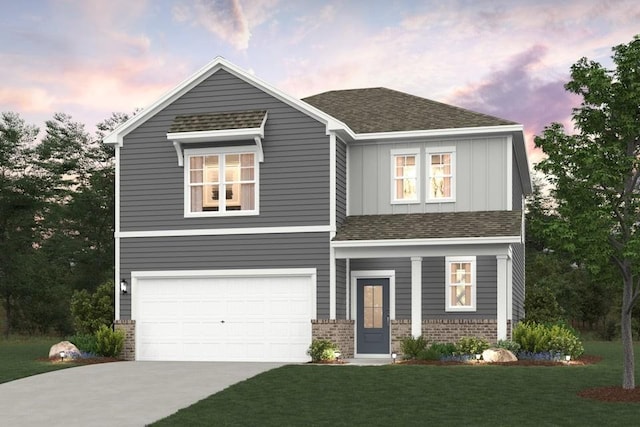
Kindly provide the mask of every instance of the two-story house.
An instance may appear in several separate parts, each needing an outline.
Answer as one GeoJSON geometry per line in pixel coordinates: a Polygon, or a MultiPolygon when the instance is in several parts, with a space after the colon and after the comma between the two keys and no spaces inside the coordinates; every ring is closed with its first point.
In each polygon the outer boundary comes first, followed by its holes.
{"type": "Polygon", "coordinates": [[[345,357],[388,357],[404,337],[422,335],[433,341],[452,342],[463,336],[482,336],[492,341],[509,338],[512,325],[523,317],[524,287],[523,198],[531,189],[522,125],[384,88],[331,91],[299,101],[221,58],[217,58],[105,138],[116,150],[116,326],[127,331],[126,358],[141,360],[307,361],[306,351],[313,338],[328,338],[337,343],[345,357]]]}

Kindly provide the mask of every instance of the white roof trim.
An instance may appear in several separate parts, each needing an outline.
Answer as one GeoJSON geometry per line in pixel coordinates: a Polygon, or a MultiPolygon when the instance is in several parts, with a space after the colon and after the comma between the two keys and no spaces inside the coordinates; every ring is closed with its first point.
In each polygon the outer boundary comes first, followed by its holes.
{"type": "Polygon", "coordinates": [[[111,133],[104,138],[103,142],[107,144],[117,144],[122,147],[124,137],[157,113],[219,70],[223,69],[228,72],[298,110],[323,123],[327,126],[327,134],[330,130],[341,129],[347,129],[346,125],[338,120],[305,102],[288,95],[267,83],[243,70],[222,57],[216,57],[215,59],[166,93],[155,102],[127,121],[119,126],[111,133]]]}
{"type": "Polygon", "coordinates": [[[212,142],[242,140],[249,140],[255,137],[264,138],[264,128],[244,128],[242,129],[213,130],[201,131],[181,132],[167,133],[167,139],[183,143],[212,142]]]}
{"type": "Polygon", "coordinates": [[[410,239],[392,239],[370,240],[360,240],[332,241],[331,246],[335,248],[349,248],[378,247],[420,246],[454,245],[489,244],[500,244],[521,243],[521,236],[500,236],[498,237],[479,237],[457,238],[410,239]]]}
{"type": "Polygon", "coordinates": [[[405,131],[370,133],[354,133],[350,129],[346,130],[350,137],[357,141],[364,141],[382,139],[405,139],[425,137],[438,137],[451,136],[474,135],[496,133],[519,132],[523,132],[523,126],[518,124],[512,125],[504,125],[494,126],[474,127],[452,128],[424,130],[405,131]]]}

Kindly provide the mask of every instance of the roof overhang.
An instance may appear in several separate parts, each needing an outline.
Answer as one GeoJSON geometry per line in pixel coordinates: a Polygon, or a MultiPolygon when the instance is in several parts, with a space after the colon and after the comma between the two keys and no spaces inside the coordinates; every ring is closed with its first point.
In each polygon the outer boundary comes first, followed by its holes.
{"type": "Polygon", "coordinates": [[[335,248],[354,248],[377,247],[383,248],[409,246],[434,246],[457,245],[499,244],[507,244],[522,243],[522,236],[496,236],[494,237],[476,237],[454,238],[411,239],[393,239],[371,240],[354,240],[332,241],[331,246],[335,248]]]}
{"type": "Polygon", "coordinates": [[[346,125],[333,117],[303,101],[290,96],[221,57],[216,58],[166,93],[155,102],[119,126],[103,139],[103,143],[122,146],[125,137],[157,113],[165,108],[186,93],[220,70],[224,70],[290,106],[324,124],[326,128],[327,135],[338,130],[349,129],[346,125]]]}
{"type": "Polygon", "coordinates": [[[179,167],[184,165],[182,146],[183,144],[198,143],[224,143],[232,141],[253,140],[257,147],[258,161],[263,163],[264,157],[262,146],[262,140],[264,137],[264,129],[268,114],[265,113],[260,127],[252,128],[226,129],[167,133],[167,139],[172,141],[177,154],[179,167]]]}

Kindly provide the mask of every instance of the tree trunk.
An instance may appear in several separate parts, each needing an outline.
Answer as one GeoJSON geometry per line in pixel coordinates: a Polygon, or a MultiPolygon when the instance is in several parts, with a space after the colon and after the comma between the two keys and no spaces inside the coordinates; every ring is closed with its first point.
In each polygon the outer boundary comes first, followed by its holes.
{"type": "Polygon", "coordinates": [[[626,274],[624,277],[624,286],[621,319],[621,334],[623,349],[623,389],[635,389],[635,377],[634,354],[632,335],[632,308],[631,304],[632,300],[633,284],[633,280],[631,274],[626,274]]]}

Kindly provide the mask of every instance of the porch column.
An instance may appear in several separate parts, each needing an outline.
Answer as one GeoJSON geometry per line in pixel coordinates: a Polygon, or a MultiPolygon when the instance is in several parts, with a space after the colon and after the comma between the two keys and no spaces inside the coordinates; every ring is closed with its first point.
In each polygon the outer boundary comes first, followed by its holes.
{"type": "Polygon", "coordinates": [[[422,333],[422,257],[411,257],[411,333],[413,337],[419,337],[422,333]]]}
{"type": "Polygon", "coordinates": [[[508,257],[505,255],[497,255],[497,336],[498,341],[507,339],[507,327],[508,305],[508,283],[509,285],[507,263],[508,257]]]}

